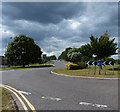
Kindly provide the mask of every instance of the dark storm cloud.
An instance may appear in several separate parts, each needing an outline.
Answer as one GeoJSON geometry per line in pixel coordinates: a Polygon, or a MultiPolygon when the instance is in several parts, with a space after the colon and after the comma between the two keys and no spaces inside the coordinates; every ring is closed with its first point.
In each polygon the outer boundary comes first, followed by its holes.
{"type": "Polygon", "coordinates": [[[3,30],[5,30],[5,32],[3,32],[3,42],[5,42],[4,38],[8,38],[11,36],[13,37],[20,34],[24,34],[34,38],[36,42],[42,49],[45,53],[51,54],[55,54],[59,55],[66,47],[80,47],[80,46],[89,42],[89,37],[92,33],[95,37],[100,37],[107,29],[110,33],[111,37],[118,37],[118,26],[118,10],[117,3],[85,3],[79,3],[75,2],[67,3],[56,2],[46,3],[41,2],[37,3],[29,3],[22,2],[16,3],[3,3],[2,8],[3,6],[3,11],[2,9],[3,15],[3,30]]]}
{"type": "Polygon", "coordinates": [[[10,18],[14,20],[17,19],[22,19],[34,21],[37,21],[41,23],[58,23],[64,19],[72,18],[76,15],[81,14],[83,13],[85,9],[83,3],[82,4],[78,3],[68,3],[62,2],[64,3],[54,2],[55,3],[51,2],[48,3],[44,2],[39,3],[33,2],[34,3],[30,2],[25,2],[19,3],[15,2],[13,3],[3,3],[3,15],[4,13],[3,17],[4,19],[4,15],[9,17],[10,18]]]}

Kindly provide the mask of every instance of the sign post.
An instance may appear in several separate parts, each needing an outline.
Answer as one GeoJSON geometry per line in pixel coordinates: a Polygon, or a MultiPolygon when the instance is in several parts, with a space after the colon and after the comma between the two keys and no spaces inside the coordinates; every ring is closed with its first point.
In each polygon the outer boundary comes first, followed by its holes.
{"type": "Polygon", "coordinates": [[[88,61],[87,63],[88,67],[88,74],[90,74],[90,64],[91,66],[93,62],[92,61],[88,61]]]}
{"type": "Polygon", "coordinates": [[[115,62],[111,61],[110,60],[109,65],[113,66],[112,67],[113,74],[114,76],[114,63],[115,62]]]}
{"type": "Polygon", "coordinates": [[[104,72],[106,76],[106,62],[107,61],[103,62],[104,68],[104,72]]]}
{"type": "Polygon", "coordinates": [[[102,62],[100,61],[99,60],[97,64],[99,68],[99,76],[101,74],[101,70],[102,62]]]}
{"type": "Polygon", "coordinates": [[[94,76],[96,73],[96,68],[97,62],[93,62],[92,65],[94,65],[95,69],[94,67],[94,76]]]}

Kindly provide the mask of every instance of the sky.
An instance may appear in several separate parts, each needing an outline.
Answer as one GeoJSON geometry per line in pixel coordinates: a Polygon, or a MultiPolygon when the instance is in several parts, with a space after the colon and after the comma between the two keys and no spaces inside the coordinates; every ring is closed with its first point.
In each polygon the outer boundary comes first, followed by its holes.
{"type": "Polygon", "coordinates": [[[0,55],[3,55],[8,42],[12,41],[14,39],[10,39],[10,37],[14,38],[14,37],[19,35],[22,34],[32,37],[42,50],[43,54],[47,54],[48,56],[53,55],[59,56],[63,50],[64,51],[67,47],[80,47],[80,46],[90,42],[89,38],[91,34],[96,37],[100,37],[106,30],[108,30],[110,34],[110,39],[115,38],[115,42],[118,42],[118,3],[116,2],[3,2],[0,6],[2,6],[2,18],[2,22],[0,25],[0,32],[1,30],[2,34],[0,37],[2,42],[2,46],[0,49],[0,55]]]}

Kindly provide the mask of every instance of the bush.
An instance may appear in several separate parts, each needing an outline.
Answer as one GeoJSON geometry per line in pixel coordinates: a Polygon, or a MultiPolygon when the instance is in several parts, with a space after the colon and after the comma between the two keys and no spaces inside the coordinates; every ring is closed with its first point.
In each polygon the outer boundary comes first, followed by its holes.
{"type": "Polygon", "coordinates": [[[74,70],[79,69],[79,65],[77,64],[68,64],[66,66],[68,71],[69,70],[74,70]]]}
{"type": "Polygon", "coordinates": [[[79,62],[78,65],[80,69],[83,69],[87,67],[87,64],[83,62],[79,62]]]}

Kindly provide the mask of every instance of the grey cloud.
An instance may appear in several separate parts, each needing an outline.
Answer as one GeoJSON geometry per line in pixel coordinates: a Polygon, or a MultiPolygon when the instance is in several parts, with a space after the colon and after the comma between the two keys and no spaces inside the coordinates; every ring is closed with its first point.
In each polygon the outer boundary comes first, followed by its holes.
{"type": "MultiPolygon", "coordinates": [[[[7,16],[12,19],[23,19],[27,20],[36,21],[43,23],[56,23],[54,24],[58,23],[64,19],[72,18],[76,15],[78,15],[78,12],[82,14],[84,11],[85,10],[84,3],[74,3],[76,2],[72,3],[62,2],[63,3],[55,2],[48,2],[50,3],[42,2],[39,3],[33,2],[34,3],[30,2],[19,2],[21,3],[15,2],[11,2],[13,3],[3,3],[3,12],[5,16],[7,16]]],[[[4,19],[4,16],[3,17],[4,19]]]]}
{"type": "MultiPolygon", "coordinates": [[[[118,6],[117,8],[117,3],[27,3],[23,2],[25,3],[3,3],[3,24],[5,27],[5,29],[9,31],[14,33],[14,35],[23,34],[30,36],[34,38],[37,44],[42,48],[44,52],[51,53],[57,53],[58,56],[66,47],[79,47],[84,44],[89,42],[89,36],[92,34],[98,37],[102,34],[107,30],[109,31],[111,36],[113,37],[117,37],[117,26],[118,17],[117,12],[118,6]],[[75,29],[70,26],[71,25],[70,21],[77,22],[81,24],[75,29]]],[[[5,35],[3,35],[3,38],[5,38],[5,35]]]]}

